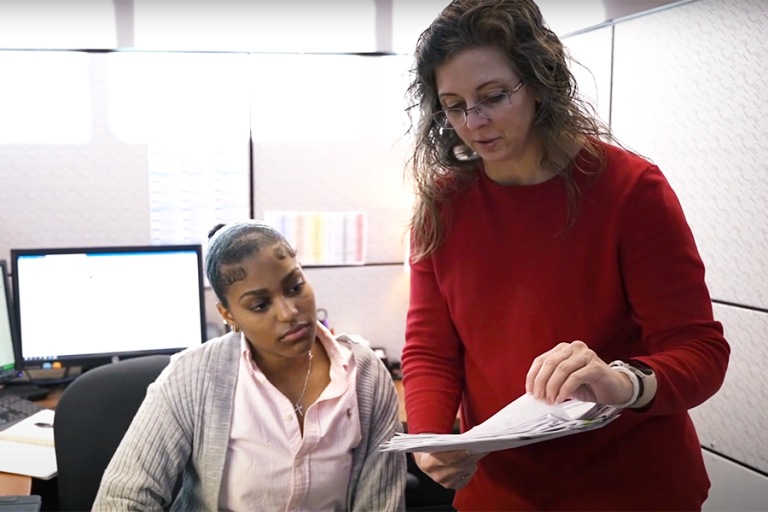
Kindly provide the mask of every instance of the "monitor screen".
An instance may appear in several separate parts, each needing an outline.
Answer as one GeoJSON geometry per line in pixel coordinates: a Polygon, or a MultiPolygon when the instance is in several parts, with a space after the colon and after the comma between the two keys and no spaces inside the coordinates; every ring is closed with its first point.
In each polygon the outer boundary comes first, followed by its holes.
{"type": "Polygon", "coordinates": [[[15,378],[17,375],[15,358],[13,333],[11,323],[11,314],[10,291],[8,287],[8,275],[5,261],[0,260],[0,383],[15,378]]]}
{"type": "Polygon", "coordinates": [[[202,249],[200,245],[108,248],[31,249],[11,250],[14,279],[15,314],[18,324],[20,356],[24,367],[58,368],[64,366],[89,366],[141,355],[174,353],[205,342],[205,326],[202,269],[202,249]]]}

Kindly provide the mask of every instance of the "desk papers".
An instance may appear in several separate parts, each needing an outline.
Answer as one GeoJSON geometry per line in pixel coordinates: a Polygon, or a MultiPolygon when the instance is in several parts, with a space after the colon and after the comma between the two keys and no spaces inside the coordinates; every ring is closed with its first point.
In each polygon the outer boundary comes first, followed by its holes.
{"type": "Polygon", "coordinates": [[[530,394],[524,394],[484,422],[461,434],[406,434],[398,433],[391,439],[380,447],[382,451],[405,452],[437,452],[459,450],[466,450],[472,453],[481,453],[514,448],[591,430],[605,426],[619,416],[620,410],[614,407],[575,400],[571,400],[560,404],[550,405],[543,401],[537,400],[530,394]]]}
{"type": "Polygon", "coordinates": [[[47,480],[57,475],[56,455],[54,445],[53,428],[48,426],[42,427],[37,425],[53,425],[55,411],[46,409],[38,412],[14,425],[0,432],[0,472],[19,474],[47,480]]]}

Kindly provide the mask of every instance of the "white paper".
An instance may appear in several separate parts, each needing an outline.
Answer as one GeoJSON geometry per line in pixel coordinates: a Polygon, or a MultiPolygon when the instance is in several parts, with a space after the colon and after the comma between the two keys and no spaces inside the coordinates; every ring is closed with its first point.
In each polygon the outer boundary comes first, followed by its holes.
{"type": "Polygon", "coordinates": [[[382,451],[411,452],[437,452],[459,450],[466,450],[472,453],[481,453],[519,447],[599,428],[609,423],[618,417],[620,410],[613,407],[573,400],[561,404],[551,405],[535,399],[529,394],[524,394],[484,422],[462,434],[398,434],[380,447],[382,451]]]}
{"type": "Polygon", "coordinates": [[[36,426],[35,423],[52,424],[54,419],[54,410],[42,410],[1,432],[0,433],[5,439],[0,439],[0,472],[25,475],[41,479],[49,479],[57,474],[57,465],[55,449],[53,445],[53,428],[36,426]]]}
{"type": "Polygon", "coordinates": [[[332,212],[270,211],[264,212],[264,221],[273,226],[284,235],[291,246],[297,251],[299,260],[303,266],[324,265],[364,265],[366,258],[367,232],[367,213],[362,211],[332,212]]]}
{"type": "Polygon", "coordinates": [[[209,231],[217,224],[246,219],[250,216],[248,162],[248,145],[243,142],[211,140],[206,142],[172,143],[149,143],[148,148],[148,160],[151,240],[153,245],[205,243],[209,231]]]}
{"type": "Polygon", "coordinates": [[[483,423],[470,430],[476,434],[489,433],[493,434],[500,431],[511,429],[517,426],[545,416],[548,414],[565,419],[569,419],[568,415],[560,404],[550,405],[544,401],[535,399],[532,394],[524,394],[501,410],[483,423]]]}

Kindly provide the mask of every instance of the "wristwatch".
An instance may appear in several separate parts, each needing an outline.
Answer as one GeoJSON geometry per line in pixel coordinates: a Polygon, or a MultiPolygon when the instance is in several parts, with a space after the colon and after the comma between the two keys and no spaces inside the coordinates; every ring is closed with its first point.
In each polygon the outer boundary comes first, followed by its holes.
{"type": "Polygon", "coordinates": [[[618,406],[638,409],[644,407],[650,403],[655,396],[657,386],[656,377],[652,369],[647,365],[640,361],[632,359],[626,360],[615,360],[608,365],[614,369],[628,375],[633,383],[633,395],[629,402],[618,406]]]}

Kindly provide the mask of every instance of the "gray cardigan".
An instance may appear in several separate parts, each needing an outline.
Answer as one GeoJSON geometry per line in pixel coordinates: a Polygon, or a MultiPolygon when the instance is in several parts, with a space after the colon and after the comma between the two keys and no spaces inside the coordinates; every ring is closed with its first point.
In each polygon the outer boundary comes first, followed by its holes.
{"type": "MultiPolygon", "coordinates": [[[[148,389],[147,395],[105,472],[92,510],[124,510],[139,511],[162,510],[170,505],[177,478],[181,476],[181,488],[170,509],[180,511],[217,510],[229,438],[240,347],[240,335],[231,333],[175,355],[169,365],[148,389]]],[[[368,348],[342,335],[336,341],[347,344],[354,354],[357,370],[357,390],[362,440],[353,453],[351,476],[346,509],[357,511],[367,510],[384,511],[404,510],[406,464],[404,455],[380,451],[378,446],[402,429],[398,416],[398,399],[391,377],[377,356],[368,348]]]]}

